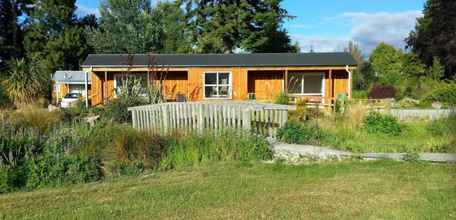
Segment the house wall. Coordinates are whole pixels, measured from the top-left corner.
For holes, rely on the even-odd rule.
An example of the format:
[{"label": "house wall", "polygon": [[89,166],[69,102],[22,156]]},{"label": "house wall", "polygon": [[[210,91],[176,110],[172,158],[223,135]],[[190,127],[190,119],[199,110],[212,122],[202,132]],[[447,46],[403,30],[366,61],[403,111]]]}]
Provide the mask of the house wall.
[{"label": "house wall", "polygon": [[[232,100],[244,100],[248,99],[249,87],[250,82],[250,89],[254,83],[253,87],[257,88],[256,95],[258,100],[272,100],[283,90],[285,79],[284,75],[285,71],[317,72],[321,72],[325,73],[325,94],[328,104],[331,98],[330,93],[334,98],[337,93],[349,93],[348,78],[348,74],[344,67],[260,67],[256,68],[238,67],[191,67],[187,68],[169,68],[164,84],[164,89],[165,97],[175,100],[175,94],[180,93],[186,95],[189,101],[196,101],[203,100],[203,80],[205,72],[230,72],[232,81]],[[86,68],[84,71],[92,71],[92,105],[99,105],[114,97],[114,86],[113,73],[122,71],[139,72],[146,72],[147,68],[132,68],[128,69],[122,68],[96,68],[90,69]],[[248,77],[253,77],[257,79],[253,83]],[[267,87],[262,89],[260,87]],[[181,74],[186,72],[187,74]]]}]

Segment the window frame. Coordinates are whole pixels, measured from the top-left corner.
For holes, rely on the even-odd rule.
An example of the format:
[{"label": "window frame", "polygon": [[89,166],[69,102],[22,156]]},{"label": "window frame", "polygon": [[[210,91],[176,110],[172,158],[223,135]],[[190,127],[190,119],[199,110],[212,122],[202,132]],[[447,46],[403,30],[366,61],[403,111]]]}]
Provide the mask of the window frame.
[{"label": "window frame", "polygon": [[[230,71],[205,71],[202,76],[203,84],[203,99],[206,100],[215,100],[213,99],[220,100],[227,100],[232,99],[232,72]],[[206,87],[216,87],[217,89],[217,97],[206,97]],[[216,74],[216,84],[206,84],[206,75],[209,74]],[[219,74],[228,74],[229,78],[228,79],[228,84],[219,84]],[[220,97],[219,92],[219,87],[222,87],[220,86],[224,87],[228,86],[228,95],[226,96]]]},{"label": "window frame", "polygon": [[[291,75],[297,75],[299,74],[303,76],[301,78],[300,76],[301,82],[301,86],[300,93],[291,93],[289,90],[289,85],[290,85],[289,81],[287,82],[286,82],[288,86],[288,91],[287,91],[290,95],[301,96],[318,96],[325,97],[325,73],[302,73],[298,72],[292,73],[294,72],[288,74]],[[321,76],[321,92],[319,93],[307,93],[303,92],[305,91],[305,76]],[[291,77],[288,77],[288,81],[290,78]]]}]

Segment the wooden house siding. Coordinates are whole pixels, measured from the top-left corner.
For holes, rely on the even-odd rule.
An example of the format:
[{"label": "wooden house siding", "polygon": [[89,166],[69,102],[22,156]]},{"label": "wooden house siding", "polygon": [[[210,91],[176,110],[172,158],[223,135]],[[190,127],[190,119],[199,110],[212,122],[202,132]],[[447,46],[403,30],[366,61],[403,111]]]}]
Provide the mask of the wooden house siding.
[{"label": "wooden house siding", "polygon": [[[349,88],[348,75],[345,66],[329,67],[322,67],[317,67],[197,67],[175,68],[169,68],[163,83],[163,91],[166,98],[175,99],[178,93],[185,95],[189,101],[197,101],[204,100],[204,74],[209,72],[227,72],[231,73],[231,100],[248,100],[248,93],[255,93],[257,100],[272,100],[283,91],[286,90],[286,74],[295,71],[302,73],[324,73],[324,90],[325,102],[340,93],[350,94]],[[102,68],[86,68],[83,70],[92,72],[92,105],[99,105],[114,97],[114,78],[112,74],[127,71],[132,73],[147,72],[148,68],[112,68],[104,67]],[[350,69],[354,69],[353,65]]]}]

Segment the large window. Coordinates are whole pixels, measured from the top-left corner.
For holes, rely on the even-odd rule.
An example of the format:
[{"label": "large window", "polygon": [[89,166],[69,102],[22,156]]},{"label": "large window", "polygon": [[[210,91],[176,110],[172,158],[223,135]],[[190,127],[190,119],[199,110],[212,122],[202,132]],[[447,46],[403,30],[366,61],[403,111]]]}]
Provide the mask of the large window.
[{"label": "large window", "polygon": [[322,73],[290,73],[288,76],[288,91],[290,94],[301,95],[314,95],[323,96],[324,92],[324,74]]},{"label": "large window", "polygon": [[231,98],[231,74],[226,72],[210,72],[204,74],[204,94],[205,98]]},{"label": "large window", "polygon": [[139,73],[127,73],[125,74],[116,74],[114,75],[114,79],[115,95],[118,96],[121,94],[131,95],[135,96],[139,95],[140,96],[146,96],[148,91],[147,74]]}]

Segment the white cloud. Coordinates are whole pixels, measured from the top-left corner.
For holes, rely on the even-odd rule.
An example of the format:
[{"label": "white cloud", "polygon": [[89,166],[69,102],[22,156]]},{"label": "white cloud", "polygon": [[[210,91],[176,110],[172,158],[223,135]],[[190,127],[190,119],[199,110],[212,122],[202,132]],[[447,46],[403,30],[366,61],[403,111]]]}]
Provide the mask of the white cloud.
[{"label": "white cloud", "polygon": [[341,51],[347,44],[349,40],[357,42],[365,54],[369,54],[379,43],[384,42],[395,46],[401,48],[405,47],[405,40],[409,33],[414,28],[417,18],[422,16],[421,11],[404,11],[402,12],[378,12],[374,13],[358,12],[347,12],[335,17],[324,19],[329,23],[324,25],[324,28],[334,25],[339,25],[348,26],[348,32],[347,36],[335,36],[333,37],[298,34],[292,35],[292,38],[298,42],[304,52],[309,51],[312,45],[315,51],[322,52]]},{"label": "white cloud", "polygon": [[342,51],[344,47],[348,44],[348,39],[333,37],[329,37],[309,36],[297,34],[296,34],[291,36],[292,38],[298,42],[302,52],[308,52],[312,49],[316,52],[329,52]]},{"label": "white cloud", "polygon": [[422,16],[421,11],[406,11],[395,13],[383,12],[374,13],[356,12],[347,12],[341,16],[354,25],[350,32],[350,39],[358,42],[363,50],[368,53],[374,49],[379,43],[384,42],[400,48],[404,48],[405,44],[404,40],[413,29],[417,18]]}]

